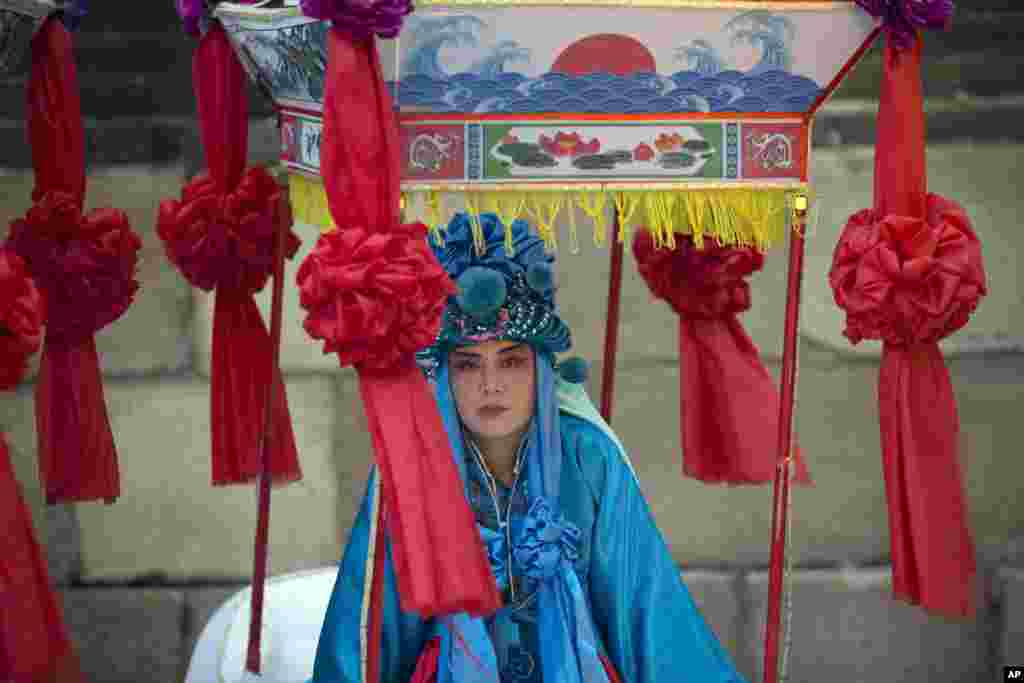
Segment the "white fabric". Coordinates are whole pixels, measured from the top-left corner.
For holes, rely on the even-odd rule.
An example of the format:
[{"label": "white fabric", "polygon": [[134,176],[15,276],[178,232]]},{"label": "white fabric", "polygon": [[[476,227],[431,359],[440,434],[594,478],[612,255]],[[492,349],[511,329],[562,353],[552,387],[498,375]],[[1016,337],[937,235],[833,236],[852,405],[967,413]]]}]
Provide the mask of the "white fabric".
[{"label": "white fabric", "polygon": [[192,656],[185,683],[246,683],[250,681],[265,683],[304,683],[311,680],[316,649],[329,601],[337,575],[337,566],[269,578],[265,586],[263,626],[261,640],[261,676],[254,676],[245,671],[250,613],[251,588],[243,589],[227,600],[214,614],[202,632]]}]

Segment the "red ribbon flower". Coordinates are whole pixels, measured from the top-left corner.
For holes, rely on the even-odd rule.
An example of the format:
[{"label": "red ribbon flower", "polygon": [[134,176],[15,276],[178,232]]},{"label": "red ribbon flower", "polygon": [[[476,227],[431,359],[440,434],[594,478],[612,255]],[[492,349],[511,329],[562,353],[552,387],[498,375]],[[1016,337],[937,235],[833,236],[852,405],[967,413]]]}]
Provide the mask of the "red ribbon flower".
[{"label": "red ribbon flower", "polygon": [[980,244],[963,209],[957,203],[929,193],[926,205],[926,220],[894,215],[883,216],[871,209],[861,211],[851,217],[836,248],[829,280],[837,303],[847,314],[845,334],[854,345],[863,339],[878,339],[891,346],[904,348],[934,343],[963,327],[987,291]]},{"label": "red ribbon flower", "polygon": [[[751,307],[750,288],[746,278],[763,267],[763,253],[748,247],[726,247],[709,241],[699,250],[690,236],[677,236],[677,248],[656,248],[650,232],[640,230],[632,246],[639,270],[653,295],[667,302],[679,316],[680,390],[681,426],[685,475],[710,483],[753,484],[772,481],[775,473],[779,394],[753,343],[736,316]],[[796,478],[799,483],[810,483],[805,464],[797,451]]]},{"label": "red ribbon flower", "polygon": [[10,249],[0,247],[0,390],[9,390],[15,388],[21,380],[27,368],[27,358],[37,351],[41,345],[44,316],[44,300],[29,275],[23,260]]},{"label": "red ribbon flower", "polygon": [[417,223],[396,226],[393,231],[372,233],[360,227],[332,231],[322,235],[313,251],[302,264],[297,275],[301,304],[309,313],[303,326],[312,338],[324,341],[324,353],[337,353],[341,366],[354,366],[371,370],[388,370],[407,360],[418,350],[434,343],[447,298],[456,292],[455,287],[432,253],[426,240],[427,226]]},{"label": "red ribbon flower", "polygon": [[13,221],[8,243],[26,262],[46,300],[47,312],[46,336],[48,340],[68,344],[78,344],[90,338],[99,330],[122,316],[130,305],[138,288],[135,272],[141,241],[132,229],[124,212],[112,209],[96,209],[83,216],[75,197],[59,191],[46,193],[28,212],[25,218]]},{"label": "red ribbon flower", "polygon": [[[166,200],[160,204],[157,231],[164,243],[168,257],[180,270],[192,285],[208,292],[217,289],[227,289],[250,296],[263,289],[273,270],[273,251],[282,192],[277,182],[265,169],[253,167],[246,170],[234,192],[223,193],[214,179],[207,174],[198,175],[183,188],[181,200]],[[292,259],[301,243],[295,232],[288,230],[285,256]]]}]

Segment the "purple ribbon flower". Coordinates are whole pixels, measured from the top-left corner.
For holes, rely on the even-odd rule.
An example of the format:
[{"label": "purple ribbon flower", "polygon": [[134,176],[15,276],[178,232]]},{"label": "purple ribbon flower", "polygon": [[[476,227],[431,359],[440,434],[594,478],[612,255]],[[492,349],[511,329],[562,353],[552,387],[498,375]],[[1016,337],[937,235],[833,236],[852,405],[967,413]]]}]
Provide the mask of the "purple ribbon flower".
[{"label": "purple ribbon flower", "polygon": [[514,561],[523,574],[530,578],[540,580],[547,579],[555,575],[564,560],[574,564],[579,557],[580,529],[553,509],[549,500],[543,497],[539,497],[534,500],[515,537],[513,552]]},{"label": "purple ribbon flower", "polygon": [[881,19],[883,27],[889,32],[897,46],[904,49],[909,48],[913,43],[914,37],[918,29],[948,29],[953,13],[953,0],[856,0],[857,4],[874,17]]},{"label": "purple ribbon flower", "polygon": [[61,18],[68,31],[76,31],[79,27],[81,20],[88,12],[88,5],[87,0],[73,0],[66,5],[61,14]]},{"label": "purple ribbon flower", "polygon": [[399,33],[405,16],[411,13],[413,9],[411,0],[301,0],[301,8],[305,15],[316,19],[332,21],[334,26],[346,30],[358,38],[367,38],[374,34],[383,38],[395,38]]},{"label": "purple ribbon flower", "polygon": [[208,16],[208,11],[204,0],[176,0],[176,6],[178,13],[182,20],[185,32],[189,35],[194,36],[200,36],[202,23]]}]

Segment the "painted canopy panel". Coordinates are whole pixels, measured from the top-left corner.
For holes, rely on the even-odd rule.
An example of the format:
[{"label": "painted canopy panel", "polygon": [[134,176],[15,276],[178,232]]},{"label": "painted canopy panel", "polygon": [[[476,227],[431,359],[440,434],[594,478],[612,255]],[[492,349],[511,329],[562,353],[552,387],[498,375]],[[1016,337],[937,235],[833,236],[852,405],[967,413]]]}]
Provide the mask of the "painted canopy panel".
[{"label": "painted canopy panel", "polygon": [[[411,15],[399,40],[380,43],[386,74],[401,111],[440,114],[510,114],[561,113],[640,114],[806,112],[871,32],[874,21],[851,2],[757,3],[764,10],[745,7],[637,6],[476,6],[448,7],[432,2]],[[318,109],[323,92],[326,23],[303,18],[296,8],[277,10],[230,9],[222,6],[218,12],[254,73],[281,104]]]},{"label": "painted canopy panel", "polygon": [[656,114],[698,112],[806,112],[869,34],[874,22],[855,5],[847,3],[795,11],[637,7],[559,7],[541,6],[422,10],[411,16],[397,48],[395,90],[400,107],[432,112]]}]

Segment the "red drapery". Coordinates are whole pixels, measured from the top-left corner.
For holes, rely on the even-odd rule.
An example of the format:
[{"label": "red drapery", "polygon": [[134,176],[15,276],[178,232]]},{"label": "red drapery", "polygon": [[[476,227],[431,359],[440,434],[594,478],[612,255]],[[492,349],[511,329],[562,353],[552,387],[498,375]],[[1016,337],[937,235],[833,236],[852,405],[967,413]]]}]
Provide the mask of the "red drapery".
[{"label": "red drapery", "polygon": [[[680,419],[684,475],[709,483],[756,484],[772,482],[776,469],[775,445],[778,431],[779,393],[754,344],[737,317],[751,306],[751,293],[746,277],[763,267],[763,254],[750,247],[726,247],[708,242],[699,250],[688,236],[678,235],[676,248],[656,248],[650,231],[638,231],[633,248],[639,271],[653,294],[668,303],[679,316]],[[795,454],[795,481],[804,484],[812,483],[799,448]]]},{"label": "red drapery", "polygon": [[84,141],[76,71],[71,40],[59,17],[50,17],[32,40],[32,68],[28,91],[29,118],[28,123],[36,180],[33,199],[36,203],[24,218],[13,222],[8,245],[24,259],[46,302],[48,316],[44,350],[36,390],[36,416],[40,470],[49,503],[104,499],[111,503],[120,493],[116,450],[106,410],[94,333],[126,312],[138,287],[133,275],[141,242],[130,227],[124,212],[100,208],[82,215],[85,194]]},{"label": "red drapery", "polygon": [[836,248],[830,278],[837,304],[847,312],[846,336],[854,343],[866,338],[884,341],[879,387],[879,406],[883,459],[890,523],[894,594],[899,598],[948,617],[969,617],[975,613],[977,596],[975,551],[969,528],[959,460],[959,423],[953,389],[937,341],[963,326],[986,290],[980,244],[963,209],[954,202],[927,192],[920,69],[921,37],[908,50],[898,49],[889,35],[884,57],[884,74],[880,99],[875,169],[875,208],[857,213],[849,221]]},{"label": "red drapery", "polygon": [[463,611],[480,616],[495,611],[501,600],[463,490],[430,386],[414,362],[415,351],[434,342],[445,301],[455,290],[427,246],[425,226],[400,224],[400,187],[397,125],[373,38],[360,40],[334,27],[328,37],[329,58],[324,101],[324,124],[320,166],[336,230],[324,235],[297,275],[304,307],[309,313],[304,326],[313,338],[326,340],[325,352],[337,351],[341,365],[355,365],[381,478],[385,518],[392,547],[403,609],[425,617]]},{"label": "red drapery", "polygon": [[79,683],[82,679],[73,647],[65,628],[57,598],[52,587],[43,551],[35,537],[31,516],[12,468],[4,435],[0,432],[0,528],[4,529],[0,537],[0,681],[30,681],[42,683]]},{"label": "red drapery", "polygon": [[[283,484],[301,478],[285,387],[278,367],[271,369],[272,342],[253,295],[264,287],[272,271],[275,236],[279,222],[288,218],[282,210],[283,194],[277,182],[263,168],[246,168],[248,113],[245,85],[247,77],[221,25],[213,23],[194,54],[193,75],[202,138],[208,170],[185,185],[181,199],[163,201],[157,227],[169,257],[193,285],[215,293],[211,372],[211,478],[214,486],[256,481],[262,468],[258,446],[263,429],[265,400],[272,382],[274,386],[269,460],[272,481]],[[294,256],[300,241],[289,228],[285,255]]]}]

